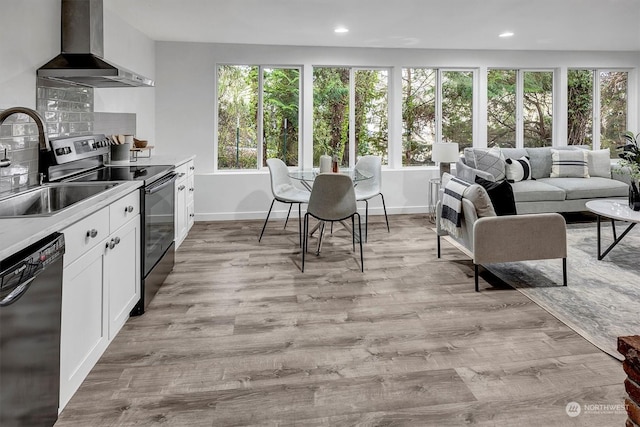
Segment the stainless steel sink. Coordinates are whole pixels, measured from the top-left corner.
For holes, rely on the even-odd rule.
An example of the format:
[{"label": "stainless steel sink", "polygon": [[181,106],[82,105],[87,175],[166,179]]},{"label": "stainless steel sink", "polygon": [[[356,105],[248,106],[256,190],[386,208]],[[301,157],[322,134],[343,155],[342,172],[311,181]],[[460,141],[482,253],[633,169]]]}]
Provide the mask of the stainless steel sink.
[{"label": "stainless steel sink", "polygon": [[62,184],[47,184],[0,200],[0,217],[50,216],[58,213],[74,204],[95,196],[119,184],[119,183],[66,183]]}]

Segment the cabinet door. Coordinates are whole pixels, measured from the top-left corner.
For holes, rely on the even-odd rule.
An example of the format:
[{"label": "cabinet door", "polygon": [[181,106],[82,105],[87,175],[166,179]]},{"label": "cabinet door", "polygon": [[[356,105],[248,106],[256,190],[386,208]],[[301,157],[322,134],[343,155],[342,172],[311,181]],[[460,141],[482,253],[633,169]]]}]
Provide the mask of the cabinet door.
[{"label": "cabinet door", "polygon": [[192,170],[190,170],[187,180],[187,187],[188,191],[187,198],[187,234],[193,225],[195,218],[194,200],[195,198],[195,184],[194,175]]},{"label": "cabinet door", "polygon": [[188,229],[187,197],[188,191],[186,178],[179,180],[176,184],[176,192],[175,207],[176,211],[175,220],[175,235],[176,249],[180,245],[186,236]]},{"label": "cabinet door", "polygon": [[108,336],[106,310],[106,303],[107,293],[103,283],[105,246],[104,241],[64,268],[63,275],[61,337],[60,410],[64,407],[108,346]]},{"label": "cabinet door", "polygon": [[108,300],[109,324],[109,341],[114,338],[127,320],[131,310],[140,298],[140,219],[139,215],[132,219],[122,227],[111,234],[105,245],[106,252],[105,259],[105,281],[109,294]]}]

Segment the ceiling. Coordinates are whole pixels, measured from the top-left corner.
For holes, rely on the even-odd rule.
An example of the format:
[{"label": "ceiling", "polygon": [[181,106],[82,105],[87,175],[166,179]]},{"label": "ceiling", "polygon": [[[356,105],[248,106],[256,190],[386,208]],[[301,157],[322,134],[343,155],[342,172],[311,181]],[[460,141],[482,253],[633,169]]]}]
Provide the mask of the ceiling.
[{"label": "ceiling", "polygon": [[[361,47],[466,49],[640,51],[640,0],[336,0],[104,0],[104,6],[153,40],[282,45]],[[347,34],[335,34],[333,29],[340,24],[350,29]],[[499,34],[506,31],[514,32],[514,37],[500,39]]]}]

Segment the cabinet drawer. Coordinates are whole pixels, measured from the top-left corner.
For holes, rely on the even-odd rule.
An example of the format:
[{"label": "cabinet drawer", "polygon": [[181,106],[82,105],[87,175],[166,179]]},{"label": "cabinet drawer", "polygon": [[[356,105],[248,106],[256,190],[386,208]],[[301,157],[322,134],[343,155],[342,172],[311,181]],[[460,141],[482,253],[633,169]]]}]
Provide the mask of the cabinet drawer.
[{"label": "cabinet drawer", "polygon": [[137,190],[111,204],[109,208],[110,212],[110,230],[113,232],[140,213],[140,192]]},{"label": "cabinet drawer", "polygon": [[107,206],[63,230],[65,238],[65,247],[64,265],[66,266],[104,240],[109,234],[109,208]]}]

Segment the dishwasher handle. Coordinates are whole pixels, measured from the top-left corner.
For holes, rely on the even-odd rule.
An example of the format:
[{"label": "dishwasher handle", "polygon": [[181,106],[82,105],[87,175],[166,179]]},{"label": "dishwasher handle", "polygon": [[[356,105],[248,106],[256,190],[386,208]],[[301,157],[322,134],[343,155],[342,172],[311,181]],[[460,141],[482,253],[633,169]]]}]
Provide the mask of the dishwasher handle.
[{"label": "dishwasher handle", "polygon": [[19,300],[27,291],[30,285],[36,277],[32,277],[19,285],[5,297],[0,301],[0,307],[8,306]]}]

